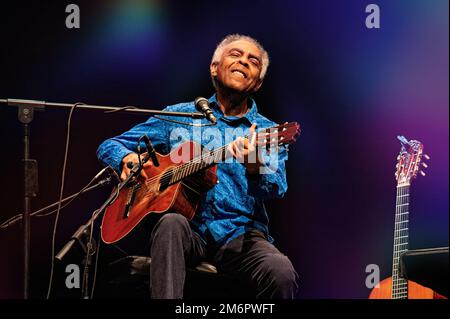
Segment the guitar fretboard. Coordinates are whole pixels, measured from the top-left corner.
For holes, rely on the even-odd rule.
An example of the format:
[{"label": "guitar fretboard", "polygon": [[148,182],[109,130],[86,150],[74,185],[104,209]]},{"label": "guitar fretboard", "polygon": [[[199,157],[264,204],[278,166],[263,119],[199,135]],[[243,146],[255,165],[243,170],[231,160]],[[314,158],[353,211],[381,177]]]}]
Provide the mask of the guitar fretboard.
[{"label": "guitar fretboard", "polygon": [[408,250],[408,233],[409,211],[409,191],[410,185],[397,186],[397,188],[395,220],[394,235],[393,258],[392,275],[392,299],[408,299],[408,281],[400,277],[398,272],[400,259],[401,254]]},{"label": "guitar fretboard", "polygon": [[220,162],[231,155],[226,151],[228,144],[217,149],[208,152],[204,152],[200,155],[189,161],[173,169],[172,175],[170,180],[170,184],[180,181],[188,176],[200,171],[212,165]]},{"label": "guitar fretboard", "polygon": [[[185,178],[213,165],[222,162],[233,155],[227,151],[229,144],[226,145],[211,151],[194,150],[198,155],[185,163],[171,168],[162,173],[159,181],[161,185],[160,189],[181,181]],[[264,147],[268,150],[274,147],[291,144],[296,141],[296,137],[300,134],[300,127],[297,121],[263,129],[256,133],[255,139],[257,147]],[[151,179],[145,182],[147,183],[153,183],[156,179]],[[248,136],[242,136],[248,139]]]},{"label": "guitar fretboard", "polygon": [[[231,157],[231,153],[227,152],[227,149],[230,144],[228,144],[214,150],[203,152],[191,160],[181,165],[174,168],[171,174],[169,183],[172,184],[178,182],[187,177],[211,166],[218,163],[223,161],[230,157]],[[256,133],[256,139],[259,140],[266,133],[270,133],[271,128],[267,128],[269,129],[264,129],[263,133],[260,132]],[[247,134],[244,138],[249,138]]]}]

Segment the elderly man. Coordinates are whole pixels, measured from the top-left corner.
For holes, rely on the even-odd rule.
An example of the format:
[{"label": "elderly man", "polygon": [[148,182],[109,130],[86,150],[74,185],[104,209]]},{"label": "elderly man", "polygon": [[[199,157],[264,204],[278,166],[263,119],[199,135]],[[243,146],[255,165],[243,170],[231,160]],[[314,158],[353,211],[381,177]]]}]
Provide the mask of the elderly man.
[{"label": "elderly man", "polygon": [[[219,271],[247,280],[254,286],[258,298],[294,298],[297,288],[297,274],[288,258],[273,245],[273,240],[268,231],[268,217],[263,202],[269,199],[282,197],[287,189],[285,170],[286,149],[282,146],[276,155],[276,164],[270,173],[262,173],[267,163],[253,141],[245,138],[237,138],[227,149],[236,161],[218,163],[217,174],[220,182],[203,196],[194,218],[190,221],[180,214],[167,212],[159,220],[152,231],[150,252],[152,263],[150,280],[152,298],[182,298],[187,265],[192,265],[206,258],[216,265]],[[250,136],[257,128],[267,128],[276,124],[260,114],[254,100],[249,97],[261,87],[269,64],[268,54],[260,44],[251,37],[234,34],[224,38],[216,48],[210,66],[210,73],[216,93],[208,100],[218,123],[212,127],[220,132],[239,129]],[[116,169],[124,180],[130,172],[127,162],[137,162],[136,146],[139,137],[144,134],[150,137],[156,150],[162,153],[169,153],[171,149],[180,144],[180,138],[173,138],[172,133],[179,125],[152,117],[147,121],[116,137],[107,140],[100,145],[97,154],[100,160]],[[167,111],[195,112],[194,101],[166,107]],[[196,140],[198,134],[186,134],[182,139]],[[145,164],[147,168],[153,164],[149,161]]]}]

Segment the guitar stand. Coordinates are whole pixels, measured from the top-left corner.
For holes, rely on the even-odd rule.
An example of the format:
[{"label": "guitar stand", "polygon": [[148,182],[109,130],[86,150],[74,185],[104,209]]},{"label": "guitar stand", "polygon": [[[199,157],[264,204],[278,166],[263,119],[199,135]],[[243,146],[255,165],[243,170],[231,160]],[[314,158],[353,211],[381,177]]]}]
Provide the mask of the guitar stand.
[{"label": "guitar stand", "polygon": [[436,248],[410,250],[402,254],[400,258],[399,269],[399,275],[404,278],[415,282],[431,289],[444,296],[448,297],[449,283],[449,247],[440,247]]}]

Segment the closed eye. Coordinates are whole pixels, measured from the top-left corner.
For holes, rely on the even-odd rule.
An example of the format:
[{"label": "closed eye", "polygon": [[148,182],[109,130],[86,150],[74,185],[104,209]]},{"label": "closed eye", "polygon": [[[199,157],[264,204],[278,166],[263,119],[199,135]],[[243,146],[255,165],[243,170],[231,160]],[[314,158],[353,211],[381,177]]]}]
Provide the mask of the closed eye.
[{"label": "closed eye", "polygon": [[254,66],[259,66],[259,60],[252,58],[251,60],[252,64],[256,65]]}]

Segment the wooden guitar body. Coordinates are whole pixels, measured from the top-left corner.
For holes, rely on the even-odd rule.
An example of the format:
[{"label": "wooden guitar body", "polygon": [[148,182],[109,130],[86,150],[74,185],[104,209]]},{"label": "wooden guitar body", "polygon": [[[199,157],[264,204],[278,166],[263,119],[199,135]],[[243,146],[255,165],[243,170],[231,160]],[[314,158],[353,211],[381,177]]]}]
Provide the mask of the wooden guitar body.
[{"label": "wooden guitar body", "polygon": [[[166,155],[156,154],[160,165],[144,168],[148,179],[140,177],[133,183],[112,191],[118,195],[106,209],[102,221],[101,232],[102,240],[108,244],[116,242],[124,237],[150,213],[162,213],[173,211],[181,214],[190,220],[194,217],[199,201],[204,193],[213,187],[218,183],[217,174],[217,164],[231,156],[226,150],[229,144],[210,151],[194,141],[188,141],[183,143]],[[265,147],[268,151],[282,145],[293,144],[300,133],[300,127],[297,121],[264,129],[256,134],[255,143],[256,147]]]},{"label": "wooden guitar body", "polygon": [[[440,299],[443,297],[432,290],[409,280],[408,283],[408,299]],[[369,295],[369,299],[391,299],[392,295],[392,277],[388,277],[379,283],[379,288],[374,288]]]},{"label": "wooden guitar body", "polygon": [[[127,186],[119,193],[117,198],[106,210],[103,218],[101,232],[102,240],[107,244],[116,242],[124,237],[150,213],[164,213],[169,211],[173,211],[182,214],[189,219],[193,218],[202,194],[217,184],[217,164],[210,167],[173,184],[167,185],[168,177],[164,173],[170,171],[170,169],[188,162],[201,152],[201,146],[193,141],[189,141],[184,143],[167,155],[156,154],[160,163],[159,167],[153,166],[146,170],[147,180],[141,179],[134,185]],[[127,203],[131,201],[131,207],[127,210]],[[171,160],[175,158],[179,162],[175,163]]]}]

